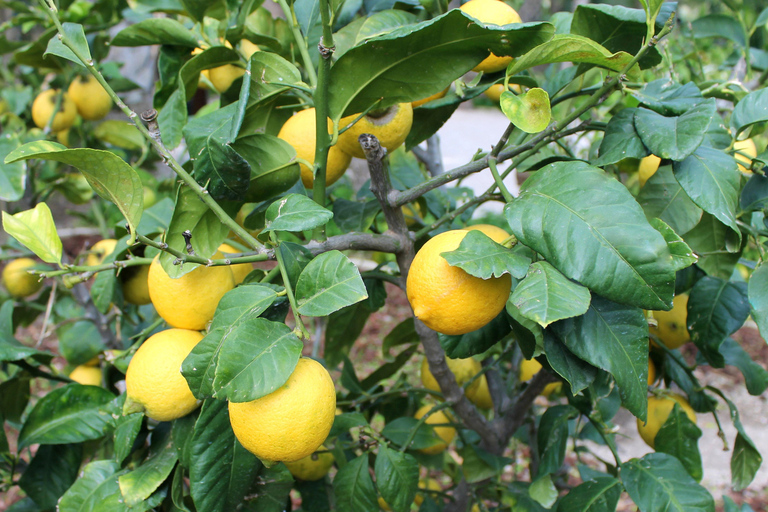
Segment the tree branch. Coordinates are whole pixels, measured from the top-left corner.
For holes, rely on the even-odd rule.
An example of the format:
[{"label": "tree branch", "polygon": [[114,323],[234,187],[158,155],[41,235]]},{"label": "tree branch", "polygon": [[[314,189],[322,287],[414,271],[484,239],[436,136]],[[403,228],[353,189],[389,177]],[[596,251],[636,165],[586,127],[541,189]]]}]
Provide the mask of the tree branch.
[{"label": "tree branch", "polygon": [[304,246],[311,251],[314,256],[326,252],[333,250],[355,250],[374,251],[388,253],[396,253],[400,250],[401,246],[397,238],[387,235],[382,235],[352,232],[341,235],[334,236],[323,241],[311,241]]},{"label": "tree branch", "polygon": [[507,440],[522,426],[525,421],[527,412],[530,408],[537,396],[543,391],[547,384],[557,381],[556,378],[552,373],[542,368],[533,378],[523,393],[518,398],[511,407],[504,411],[502,416],[493,421],[494,427],[501,438]]}]

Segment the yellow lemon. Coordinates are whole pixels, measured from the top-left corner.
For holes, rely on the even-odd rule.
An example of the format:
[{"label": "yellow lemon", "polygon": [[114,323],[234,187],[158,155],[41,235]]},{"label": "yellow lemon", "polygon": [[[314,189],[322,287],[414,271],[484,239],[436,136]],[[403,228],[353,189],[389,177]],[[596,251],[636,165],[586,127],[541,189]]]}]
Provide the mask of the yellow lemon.
[{"label": "yellow lemon", "polygon": [[80,384],[84,385],[101,386],[102,375],[101,370],[97,367],[86,365],[79,365],[69,375],[70,379]]},{"label": "yellow lemon", "polygon": [[[491,100],[497,103],[500,101],[501,94],[504,92],[504,87],[503,83],[498,83],[490,86],[489,88],[485,90],[483,94]],[[522,87],[518,84],[509,84],[509,90],[513,91],[518,94],[522,94]]]},{"label": "yellow lemon", "polygon": [[[438,437],[442,439],[443,443],[438,443],[427,448],[418,450],[423,453],[433,455],[443,452],[452,441],[456,434],[456,430],[450,426],[435,426],[434,430]],[[453,422],[443,409],[432,414],[426,419],[426,423],[432,425],[439,425]],[[434,407],[431,405],[425,405],[420,408],[414,416],[418,421]]]},{"label": "yellow lemon", "polygon": [[480,231],[490,238],[495,242],[500,244],[510,237],[509,233],[508,233],[503,229],[493,225],[487,224],[477,224],[479,225],[468,226],[465,230],[476,230]]},{"label": "yellow lemon", "polygon": [[[34,122],[37,127],[42,129],[46,128],[56,106],[57,96],[59,91],[56,89],[50,89],[40,93],[35,99],[32,106],[32,117]],[[66,92],[62,96],[60,107],[53,120],[51,127],[52,132],[58,132],[69,129],[73,124],[77,115],[77,107]]]},{"label": "yellow lemon", "polygon": [[83,119],[91,121],[99,120],[103,118],[108,114],[112,107],[112,98],[93,75],[87,76],[79,76],[73,80],[68,89],[68,93],[72,100],[75,104],[78,112]]},{"label": "yellow lemon", "polygon": [[[295,478],[305,481],[316,481],[322,479],[329,471],[335,460],[333,454],[327,451],[323,451],[323,453],[314,453],[295,462],[285,462],[284,464]],[[319,449],[326,450],[323,445]]]},{"label": "yellow lemon", "polygon": [[[289,143],[296,151],[298,158],[314,163],[316,144],[316,112],[314,108],[310,108],[298,112],[288,119],[278,133],[278,137]],[[326,177],[326,185],[330,185],[336,182],[345,172],[351,160],[350,156],[339,149],[339,144],[329,149],[327,158]],[[301,163],[301,178],[305,187],[311,188],[314,181],[313,170]]]},{"label": "yellow lemon", "polygon": [[655,365],[651,359],[649,357],[648,364],[648,374],[647,383],[650,387],[656,380],[656,369]]},{"label": "yellow lemon", "polygon": [[247,61],[252,55],[260,50],[259,46],[246,39],[242,39],[240,42],[240,48],[241,52],[245,57]]},{"label": "yellow lemon", "polygon": [[[522,360],[520,366],[518,379],[520,382],[524,382],[528,381],[542,369],[542,365],[535,359],[528,360]],[[552,394],[558,392],[562,389],[562,382],[554,382],[546,385],[540,394],[543,396],[548,397]]]},{"label": "yellow lemon", "polygon": [[[244,263],[242,264],[232,265],[231,268],[236,285],[242,283],[246,277],[253,269],[252,263]],[[225,243],[219,246],[218,251],[224,254],[238,254],[242,252]]]},{"label": "yellow lemon", "polygon": [[449,90],[450,86],[444,89],[444,90],[420,100],[414,101],[411,104],[413,108],[415,108],[425,104],[431,101],[445,97],[445,96]]},{"label": "yellow lemon", "polygon": [[242,68],[229,63],[225,65],[206,70],[207,77],[219,93],[223,93],[227,91],[236,80],[245,74],[245,70]]},{"label": "yellow lemon", "polygon": [[8,263],[4,268],[2,272],[2,280],[4,286],[11,296],[18,298],[28,297],[36,293],[42,288],[43,284],[38,275],[28,273],[27,271],[35,266],[36,262],[30,258],[18,258]]},{"label": "yellow lemon", "polygon": [[674,297],[673,302],[673,308],[669,311],[653,311],[653,316],[659,326],[649,326],[650,333],[656,335],[665,345],[668,349],[676,349],[691,340],[687,327],[687,312],[688,294],[683,293]]},{"label": "yellow lemon", "polygon": [[476,381],[480,383],[476,386],[470,386],[470,388],[466,390],[466,397],[477,406],[483,409],[493,409],[493,403],[486,377],[484,374]]},{"label": "yellow lemon", "polygon": [[126,374],[126,392],[127,396],[124,411],[129,412],[143,411],[147,416],[158,421],[171,421],[182,417],[196,409],[199,403],[192,393],[180,370],[183,361],[202,338],[203,334],[197,331],[184,329],[168,329],[151,336],[141,345],[130,361]]},{"label": "yellow lemon", "polygon": [[646,183],[648,179],[655,174],[659,167],[661,160],[662,159],[652,154],[641,159],[638,168],[638,177],[641,188]]},{"label": "yellow lemon", "polygon": [[[513,23],[521,23],[522,19],[514,9],[502,1],[498,0],[471,0],[460,7],[461,10],[485,24],[506,25]],[[490,52],[490,55],[472,70],[476,72],[492,73],[506,68],[513,58],[506,56],[497,56]]]},{"label": "yellow lemon", "polygon": [[646,444],[652,448],[655,448],[655,438],[658,432],[669,416],[674,407],[675,403],[679,404],[688,417],[692,422],[696,423],[696,417],[695,413],[685,398],[678,394],[670,394],[662,397],[652,396],[648,398],[648,420],[645,424],[639,419],[637,419],[637,426],[639,434]]},{"label": "yellow lemon", "polygon": [[230,423],[237,438],[243,446],[259,458],[268,461],[294,462],[300,460],[316,451],[326,439],[335,418],[336,400],[334,384],[327,370],[318,362],[308,358],[300,358],[294,371],[284,385],[270,394],[250,402],[239,403],[229,402]]},{"label": "yellow lemon", "polygon": [[[157,256],[153,261],[149,268],[148,287],[151,301],[160,316],[171,326],[185,329],[202,330],[212,318],[219,302],[226,292],[234,288],[235,284],[232,270],[227,266],[216,266],[208,267],[201,265],[177,279],[173,279],[165,272]],[[218,251],[211,259],[220,259],[224,256]]]},{"label": "yellow lemon", "polygon": [[56,138],[59,143],[65,146],[70,147],[69,137],[70,131],[70,129],[66,129],[55,133]]},{"label": "yellow lemon", "polygon": [[414,258],[407,278],[406,289],[408,299],[416,317],[432,329],[443,334],[454,335],[464,334],[481,328],[498,315],[504,308],[511,289],[511,279],[508,273],[498,278],[482,279],[470,275],[460,268],[450,266],[441,253],[455,250],[469,231],[465,230],[454,230],[442,233],[429,240],[419,251]]},{"label": "yellow lemon", "polygon": [[112,239],[102,239],[93,245],[86,258],[86,265],[91,266],[98,266],[103,262],[105,258],[114,252],[118,240]]},{"label": "yellow lemon", "polygon": [[[409,133],[413,122],[413,112],[411,103],[400,103],[392,106],[380,112],[378,111],[369,112],[338,137],[338,147],[344,152],[354,157],[365,158],[365,155],[359,143],[358,138],[361,134],[367,133],[376,136],[381,146],[385,148],[390,152],[402,145]],[[341,119],[340,124],[340,129],[344,128],[355,120],[359,114],[354,114]]]},{"label": "yellow lemon", "polygon": [[757,155],[757,149],[753,140],[751,138],[741,141],[736,141],[734,144],[734,150],[739,151],[745,154],[735,153],[734,156],[738,163],[738,167],[741,172],[751,174],[752,172],[750,168],[752,161]]},{"label": "yellow lemon", "polygon": [[[475,375],[481,371],[482,365],[477,361],[471,358],[459,359],[453,359],[446,357],[446,362],[450,370],[454,375],[459,386],[462,386],[471,380]],[[430,371],[427,358],[422,359],[421,372],[421,381],[425,388],[435,391],[441,391],[438,383]],[[483,382],[487,392],[487,383],[483,374],[480,378],[476,379],[469,385],[465,391],[466,395],[471,401],[475,402],[476,395]]]},{"label": "yellow lemon", "polygon": [[137,267],[129,267],[123,270],[121,274],[123,296],[126,302],[136,305],[145,305],[151,302],[148,285],[149,265],[142,265]]}]

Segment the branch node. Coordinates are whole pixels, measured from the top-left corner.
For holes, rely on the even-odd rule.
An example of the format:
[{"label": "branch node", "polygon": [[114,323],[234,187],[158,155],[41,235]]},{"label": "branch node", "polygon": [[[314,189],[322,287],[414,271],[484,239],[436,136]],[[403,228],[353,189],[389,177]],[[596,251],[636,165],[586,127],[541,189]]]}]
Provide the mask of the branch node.
[{"label": "branch node", "polygon": [[184,238],[186,246],[186,250],[189,255],[195,255],[195,252],[193,247],[191,243],[192,234],[190,230],[186,230],[181,234]]},{"label": "branch node", "polygon": [[335,51],[337,47],[333,46],[328,47],[323,44],[322,39],[318,44],[318,50],[321,55],[324,59],[329,59]]}]

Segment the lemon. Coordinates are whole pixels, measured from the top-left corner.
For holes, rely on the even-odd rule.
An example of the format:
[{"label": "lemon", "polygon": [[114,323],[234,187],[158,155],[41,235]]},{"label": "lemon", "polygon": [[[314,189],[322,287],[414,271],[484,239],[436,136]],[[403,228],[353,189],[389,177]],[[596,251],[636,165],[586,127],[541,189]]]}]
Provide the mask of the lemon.
[{"label": "lemon", "polygon": [[649,326],[650,333],[656,335],[665,345],[668,349],[675,349],[690,341],[690,335],[688,331],[686,323],[687,319],[687,312],[688,294],[679,294],[673,298],[673,308],[669,311],[653,311],[653,316],[659,326]]},{"label": "lemon", "polygon": [[[489,88],[485,90],[483,94],[491,100],[497,103],[500,101],[501,94],[504,92],[504,87],[503,83],[498,83],[490,86]],[[518,94],[522,94],[522,87],[518,84],[509,84],[509,90],[513,91]]]},{"label": "lemon", "polygon": [[126,392],[127,396],[124,411],[129,413],[142,411],[149,417],[158,421],[171,421],[182,417],[196,409],[199,403],[190,390],[187,383],[180,370],[182,363],[199,341],[203,339],[203,334],[194,330],[178,329],[168,329],[149,337],[137,350],[130,362],[126,374]]},{"label": "lemon", "polygon": [[86,265],[91,266],[96,266],[101,265],[105,258],[114,252],[114,250],[117,244],[117,240],[113,239],[102,239],[93,245],[86,258]]},{"label": "lemon", "polygon": [[420,224],[422,220],[423,212],[421,207],[418,202],[414,202],[414,203],[403,205],[401,209],[408,227],[411,228]]},{"label": "lemon", "polygon": [[[236,285],[242,283],[246,277],[253,269],[252,264],[248,263],[244,263],[230,266],[234,279]],[[225,243],[219,246],[218,251],[224,254],[238,254],[242,252]]]},{"label": "lemon", "polygon": [[757,155],[757,149],[753,140],[750,138],[742,141],[736,141],[734,144],[734,150],[742,152],[746,155],[749,155],[750,158],[739,153],[735,153],[734,156],[737,161],[739,170],[750,175],[752,172],[750,168],[752,161]]},{"label": "lemon", "polygon": [[[235,284],[232,270],[227,266],[216,266],[208,267],[201,265],[178,279],[172,279],[165,271],[159,261],[159,254],[150,265],[148,280],[148,287],[151,300],[159,315],[171,326],[183,329],[203,330],[212,318],[219,302],[226,292],[234,288]],[[218,251],[211,259],[220,259],[224,256]]]},{"label": "lemon", "polygon": [[442,233],[434,237],[424,244],[414,258],[407,278],[406,289],[408,299],[416,317],[432,329],[443,334],[454,335],[464,334],[481,328],[498,315],[504,308],[511,289],[511,279],[508,273],[498,278],[482,279],[470,275],[460,268],[450,266],[441,253],[455,250],[468,232],[467,230],[454,230]]},{"label": "lemon", "polygon": [[154,190],[148,186],[144,186],[142,195],[143,197],[143,203],[144,209],[150,208],[152,206],[157,203],[157,196]]},{"label": "lemon", "polygon": [[311,359],[301,357],[298,362],[295,369],[285,384],[274,392],[251,402],[229,403],[230,423],[237,438],[244,447],[262,460],[276,462],[295,462],[307,457],[317,450],[326,439],[335,418],[336,400],[334,384],[327,370],[318,362]]},{"label": "lemon", "polygon": [[[418,483],[418,488],[421,489],[431,491],[442,491],[442,488],[437,480],[430,478],[425,479],[420,479]],[[391,511],[391,509],[384,499],[379,495],[378,500],[380,508],[386,511]],[[417,493],[413,502],[417,507],[420,507],[424,500],[424,495],[421,493]]]},{"label": "lemon", "polygon": [[671,394],[662,397],[652,396],[648,398],[648,420],[645,424],[639,419],[637,419],[637,426],[639,434],[648,446],[655,449],[655,438],[658,432],[669,416],[676,402],[678,403],[691,421],[696,423],[696,417],[695,413],[685,398],[678,394]]},{"label": "lemon", "polygon": [[[285,462],[284,464],[295,478],[306,481],[316,481],[321,479],[328,473],[334,462],[334,457],[332,453],[325,451],[322,453],[314,453],[295,462]],[[321,450],[327,450],[322,445]]]},{"label": "lemon", "polygon": [[225,64],[227,65],[217,67],[207,70],[207,77],[219,93],[223,93],[227,91],[236,80],[245,74],[245,70],[243,68],[230,64]]},{"label": "lemon", "polygon": [[[503,25],[514,23],[521,23],[522,19],[514,9],[502,1],[498,0],[471,0],[460,7],[460,9],[474,18],[486,24]],[[505,69],[514,58],[506,56],[500,57],[490,53],[491,54],[472,70],[478,72],[491,73]]]},{"label": "lemon", "polygon": [[94,76],[90,75],[86,76],[78,76],[70,85],[67,92],[75,104],[78,112],[83,119],[91,121],[99,120],[103,118],[108,114],[112,107],[112,100],[107,92]]},{"label": "lemon", "polygon": [[[381,112],[369,112],[338,137],[338,147],[344,152],[354,157],[365,158],[365,155],[360,145],[358,138],[361,134],[372,134],[377,138],[381,146],[385,148],[390,152],[402,145],[410,131],[413,119],[413,111],[410,103],[401,103],[390,107]],[[344,128],[357,118],[359,114],[354,114],[341,119],[340,124],[340,129]]]},{"label": "lemon", "polygon": [[70,128],[63,130],[55,133],[56,138],[59,143],[65,146],[70,147],[70,142],[69,140]]},{"label": "lemon", "polygon": [[[258,203],[244,203],[236,215],[235,220],[238,225],[247,230],[255,238],[261,231],[261,229],[257,229],[251,230],[245,227],[244,223],[249,214],[254,210]],[[228,236],[231,239],[242,245],[247,247],[249,245],[231,230],[230,229]]]},{"label": "lemon", "polygon": [[259,46],[246,39],[242,39],[240,42],[240,48],[241,52],[245,57],[247,61],[253,54],[260,50]]},{"label": "lemon", "polygon": [[655,365],[651,359],[649,357],[648,364],[648,374],[647,383],[650,387],[656,380],[656,369]]},{"label": "lemon", "polygon": [[429,102],[438,99],[445,97],[445,96],[449,90],[450,86],[444,89],[444,90],[432,95],[422,99],[415,101],[411,102],[412,108],[416,108]]},{"label": "lemon", "polygon": [[[456,430],[450,426],[434,426],[434,430],[437,435],[444,442],[426,448],[418,450],[423,453],[433,455],[443,452],[452,441],[456,434]],[[426,419],[426,423],[432,425],[437,425],[451,423],[452,421],[443,409],[432,414]],[[434,406],[431,405],[424,405],[415,413],[414,417],[418,420],[428,413]]]},{"label": "lemon", "polygon": [[[522,360],[520,366],[518,380],[521,382],[525,382],[530,380],[542,369],[542,365],[535,359],[528,360]],[[541,393],[542,396],[548,397],[552,394],[558,392],[562,389],[562,382],[553,382],[555,383],[550,383],[545,386]]]},{"label": "lemon", "polygon": [[149,265],[142,265],[137,267],[129,267],[123,270],[121,274],[123,295],[126,302],[137,305],[145,305],[151,302],[148,286]]},{"label": "lemon", "polygon": [[500,244],[509,238],[511,236],[504,230],[496,226],[488,224],[477,224],[479,225],[468,226],[465,230],[476,230],[480,231],[490,238],[495,242]]},{"label": "lemon", "polygon": [[[454,375],[459,386],[462,386],[471,380],[478,373],[482,370],[482,365],[477,361],[471,358],[461,359],[452,359],[446,357],[446,362],[450,370]],[[476,379],[466,388],[465,393],[468,399],[480,407],[485,408],[492,408],[492,403],[485,375],[482,375]],[[421,367],[421,381],[425,388],[435,391],[441,391],[438,383],[430,371],[428,361],[424,357]]]},{"label": "lemon", "polygon": [[652,154],[641,159],[638,169],[638,177],[641,188],[646,183],[648,179],[655,174],[659,167],[661,160],[662,159]]},{"label": "lemon", "polygon": [[[32,117],[34,122],[37,127],[42,129],[46,128],[56,106],[57,96],[59,91],[56,89],[50,89],[40,93],[35,99],[32,106]],[[69,129],[73,124],[77,115],[77,107],[66,92],[62,96],[60,107],[53,120],[51,127],[52,132],[58,132]]]},{"label": "lemon", "polygon": [[100,386],[102,378],[101,370],[97,367],[86,365],[85,364],[76,367],[69,375],[69,378],[78,383],[84,385]]},{"label": "lemon", "polygon": [[477,406],[483,409],[493,409],[493,403],[486,377],[484,374],[475,382],[480,382],[476,387],[472,386],[466,391],[466,395],[469,400]]},{"label": "lemon", "polygon": [[43,284],[38,276],[27,272],[35,266],[36,262],[30,258],[18,258],[8,263],[4,268],[2,274],[2,280],[4,286],[11,296],[18,298],[28,297],[36,293],[42,288]]},{"label": "lemon", "polygon": [[[278,133],[278,137],[289,143],[296,151],[298,158],[314,163],[316,144],[316,112],[314,108],[310,108],[298,112],[288,119]],[[339,149],[339,145],[329,148],[327,159],[326,174],[326,185],[330,185],[336,182],[345,172],[351,160],[350,156]],[[301,163],[301,178],[305,187],[311,188],[314,180],[313,170]]]}]

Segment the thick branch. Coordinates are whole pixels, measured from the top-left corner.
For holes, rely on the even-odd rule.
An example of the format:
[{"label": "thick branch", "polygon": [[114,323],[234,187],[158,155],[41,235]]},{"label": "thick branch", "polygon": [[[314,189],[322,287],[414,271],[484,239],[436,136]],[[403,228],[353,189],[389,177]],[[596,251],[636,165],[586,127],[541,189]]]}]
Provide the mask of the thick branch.
[{"label": "thick branch", "polygon": [[352,233],[335,236],[323,241],[310,241],[305,247],[315,255],[333,250],[355,250],[374,251],[388,253],[396,253],[401,249],[401,245],[397,239],[387,235],[381,235],[365,233]]},{"label": "thick branch", "polygon": [[543,391],[547,384],[555,382],[556,378],[553,374],[543,368],[534,377],[528,385],[524,392],[518,397],[513,406],[507,409],[500,418],[495,420],[493,425],[499,436],[503,439],[509,439],[525,422],[526,414],[532,405],[536,397]]}]

